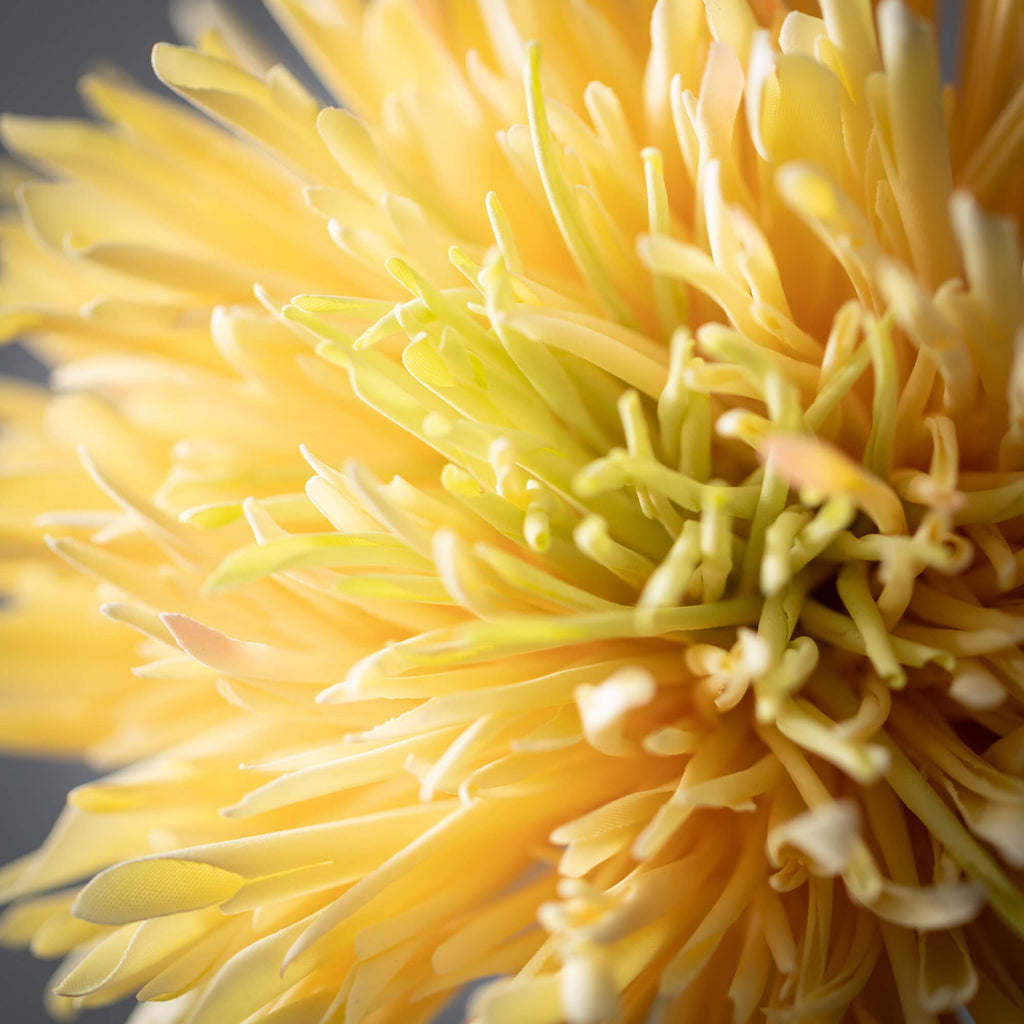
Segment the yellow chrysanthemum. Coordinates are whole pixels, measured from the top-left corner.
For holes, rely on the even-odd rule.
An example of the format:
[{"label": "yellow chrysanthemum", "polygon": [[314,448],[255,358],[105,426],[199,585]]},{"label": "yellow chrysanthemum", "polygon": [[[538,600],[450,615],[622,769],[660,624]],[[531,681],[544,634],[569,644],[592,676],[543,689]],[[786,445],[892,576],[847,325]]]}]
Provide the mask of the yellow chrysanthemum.
[{"label": "yellow chrysanthemum", "polygon": [[7,118],[4,144],[46,181],[12,169],[5,179],[21,213],[3,221],[2,329],[30,335],[53,368],[53,394],[3,385],[4,675],[0,739],[9,749],[84,755],[113,773],[76,791],[47,843],[3,872],[3,941],[64,959],[50,1004],[58,1016],[139,993],[135,1024],[425,1023],[465,983],[497,975],[469,1011],[479,1023],[933,1024],[969,1010],[978,1024],[1024,1021],[1024,320],[1019,224],[1024,213],[1024,7],[999,0],[965,3],[961,84],[941,87],[929,2],[845,0],[268,0],[340,105],[323,111],[295,79],[225,27],[202,31],[197,48],[156,47],[157,76],[221,125],[104,73],[82,83],[99,124]]}]

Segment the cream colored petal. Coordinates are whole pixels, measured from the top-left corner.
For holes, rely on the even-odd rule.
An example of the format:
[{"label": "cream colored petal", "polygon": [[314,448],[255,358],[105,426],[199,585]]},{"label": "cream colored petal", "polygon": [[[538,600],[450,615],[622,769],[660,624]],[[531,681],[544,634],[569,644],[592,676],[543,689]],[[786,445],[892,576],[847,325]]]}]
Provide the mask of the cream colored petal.
[{"label": "cream colored petal", "polygon": [[323,683],[343,673],[344,667],[315,656],[277,649],[265,644],[233,639],[184,615],[168,613],[160,617],[184,652],[199,662],[221,672],[260,679],[297,680],[309,683]]},{"label": "cream colored petal", "polygon": [[810,870],[825,877],[838,875],[845,870],[860,834],[860,816],[856,805],[849,801],[837,801],[809,810],[774,828],[768,835],[768,850],[775,866],[781,866],[785,848],[789,847],[805,858]]}]

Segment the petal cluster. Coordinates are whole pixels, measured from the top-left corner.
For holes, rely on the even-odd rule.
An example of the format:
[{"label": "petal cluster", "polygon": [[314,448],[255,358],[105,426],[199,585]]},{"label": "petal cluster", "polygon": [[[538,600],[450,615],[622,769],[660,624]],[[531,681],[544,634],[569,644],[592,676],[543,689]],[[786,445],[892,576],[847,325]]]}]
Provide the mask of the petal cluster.
[{"label": "petal cluster", "polygon": [[58,1019],[136,993],[132,1024],[407,1024],[429,1021],[463,986],[487,978],[468,1011],[479,1024],[939,1023],[968,1008],[978,1024],[1024,1020],[1024,546],[1024,289],[1018,232],[1024,212],[1024,10],[995,0],[964,4],[959,84],[943,86],[930,3],[901,0],[566,0],[267,0],[338,106],[326,106],[224,19],[199,24],[194,47],[156,46],[155,73],[199,113],[103,72],[82,81],[95,122],[4,119],[6,217],[1,224],[0,332],[26,336],[52,367],[51,392],[3,383],[0,638],[9,654],[0,693],[0,743],[12,750],[83,756],[109,774],[75,791],[44,847],[0,871],[1,940],[62,960],[48,1004]]}]

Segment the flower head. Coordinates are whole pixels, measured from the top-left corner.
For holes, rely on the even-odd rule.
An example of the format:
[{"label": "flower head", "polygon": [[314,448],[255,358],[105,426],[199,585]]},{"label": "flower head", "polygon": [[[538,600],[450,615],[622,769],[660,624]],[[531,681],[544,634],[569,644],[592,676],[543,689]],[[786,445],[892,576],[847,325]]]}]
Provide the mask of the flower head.
[{"label": "flower head", "polygon": [[58,1016],[137,992],[136,1024],[426,1022],[464,984],[502,974],[474,999],[480,1023],[933,1021],[966,1005],[980,1024],[1020,1018],[1024,920],[1024,574],[1024,295],[1017,232],[1024,209],[1020,7],[987,0],[965,6],[963,75],[956,89],[940,85],[933,25],[902,0],[571,2],[540,0],[270,0],[270,6],[340,104],[323,110],[286,69],[266,66],[231,26],[202,30],[196,48],[156,47],[155,72],[200,114],[104,73],[82,82],[97,123],[6,118],[3,141],[42,181],[12,169],[0,291],[4,332],[29,334],[53,368],[52,395],[4,384],[3,641],[9,653],[0,738],[9,748],[86,756],[111,774],[75,791],[47,843],[3,872],[3,939],[63,959],[50,1002]]}]

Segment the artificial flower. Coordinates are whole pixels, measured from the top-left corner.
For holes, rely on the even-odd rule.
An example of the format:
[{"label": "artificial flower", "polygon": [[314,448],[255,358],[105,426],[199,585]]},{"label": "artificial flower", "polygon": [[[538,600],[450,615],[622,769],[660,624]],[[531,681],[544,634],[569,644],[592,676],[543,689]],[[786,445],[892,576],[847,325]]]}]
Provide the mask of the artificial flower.
[{"label": "artificial flower", "polygon": [[3,385],[3,678],[0,739],[8,749],[84,757],[109,774],[74,791],[44,847],[3,870],[3,941],[62,959],[48,1004],[58,1018],[137,993],[133,1024],[417,1024],[480,978],[469,1013],[479,1023],[930,1024],[969,1012],[979,1024],[1024,1020],[1024,610],[1024,291],[1017,234],[1024,209],[1024,8],[997,0],[964,4],[959,82],[941,85],[931,3],[881,0],[267,0],[338,105],[327,109],[223,17],[200,29],[196,47],[156,46],[155,73],[199,113],[104,71],[82,82],[96,122],[7,118],[3,258],[3,332],[27,335],[52,368],[52,393]]}]

